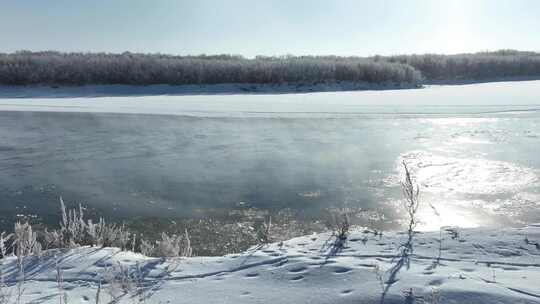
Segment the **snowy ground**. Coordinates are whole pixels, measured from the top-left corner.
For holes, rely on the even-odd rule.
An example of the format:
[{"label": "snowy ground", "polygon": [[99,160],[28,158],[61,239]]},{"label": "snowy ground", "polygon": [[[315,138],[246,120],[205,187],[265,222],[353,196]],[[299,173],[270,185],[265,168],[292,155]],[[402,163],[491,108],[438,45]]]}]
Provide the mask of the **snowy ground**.
[{"label": "snowy ground", "polygon": [[[114,296],[119,303],[284,303],[524,303],[540,303],[540,225],[532,225],[524,228],[499,230],[481,229],[447,229],[442,231],[418,233],[413,238],[414,253],[407,258],[400,255],[399,246],[407,240],[407,234],[386,233],[381,237],[361,228],[352,233],[342,250],[331,256],[329,233],[296,238],[280,244],[272,244],[240,254],[220,257],[196,257],[184,259],[168,259],[146,258],[141,255],[110,248],[82,248],[56,253],[50,250],[41,258],[29,258],[26,262],[27,281],[24,285],[24,303],[61,303],[60,295],[65,294],[68,303],[96,303],[95,297],[99,294],[100,303],[109,303]],[[13,298],[17,295],[16,278],[16,258],[10,257],[5,260],[2,270]],[[118,274],[121,269],[135,279],[122,281],[120,276],[110,284],[112,273]],[[62,271],[63,284],[61,289],[57,282],[56,259]],[[103,285],[98,293],[99,281]]]}]

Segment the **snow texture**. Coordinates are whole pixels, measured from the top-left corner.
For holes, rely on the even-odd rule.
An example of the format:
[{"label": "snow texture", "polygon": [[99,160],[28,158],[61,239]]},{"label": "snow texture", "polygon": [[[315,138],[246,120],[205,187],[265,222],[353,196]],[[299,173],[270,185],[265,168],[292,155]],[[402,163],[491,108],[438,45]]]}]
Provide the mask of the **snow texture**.
[{"label": "snow texture", "polygon": [[[315,234],[279,243],[257,247],[242,253],[220,257],[152,258],[112,248],[81,248],[59,251],[49,250],[40,258],[32,257],[25,262],[27,280],[24,285],[23,303],[58,303],[61,294],[65,294],[68,303],[96,303],[96,295],[100,295],[99,303],[108,303],[114,300],[120,303],[285,303],[527,303],[540,303],[540,224],[522,228],[492,229],[479,228],[471,229],[447,228],[440,231],[415,233],[413,244],[413,253],[407,256],[399,255],[399,249],[407,239],[407,233],[388,233],[378,235],[368,230],[356,229],[341,248],[332,248],[333,239],[330,234]],[[16,257],[8,257],[3,261],[2,271],[10,292],[16,294],[17,266]],[[57,261],[63,277],[61,288],[57,282]],[[125,273],[124,279],[117,277],[120,272]]]},{"label": "snow texture", "polygon": [[45,87],[10,87],[0,86],[0,111],[27,111],[115,113],[177,115],[204,117],[350,117],[356,115],[443,115],[512,114],[534,113],[540,110],[540,102],[537,97],[540,93],[540,81],[523,81],[519,82],[502,82],[452,86],[429,86],[423,89],[303,93],[299,94],[284,94],[291,92],[277,88],[268,88],[268,94],[244,94],[232,87],[234,94],[226,94],[227,86],[206,87],[197,93],[183,87],[178,87],[177,92],[162,86],[93,86],[53,89]]}]

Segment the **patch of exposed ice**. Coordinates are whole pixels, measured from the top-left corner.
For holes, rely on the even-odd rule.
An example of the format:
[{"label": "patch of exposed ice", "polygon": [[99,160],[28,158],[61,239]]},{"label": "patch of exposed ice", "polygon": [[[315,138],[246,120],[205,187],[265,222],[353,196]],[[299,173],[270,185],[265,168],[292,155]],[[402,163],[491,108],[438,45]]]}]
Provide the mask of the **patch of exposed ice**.
[{"label": "patch of exposed ice", "polygon": [[464,136],[460,136],[460,137],[455,138],[453,143],[464,144],[492,144],[494,143],[487,140]]},{"label": "patch of exposed ice", "polygon": [[492,225],[491,221],[493,217],[481,215],[491,211],[483,208],[485,202],[481,200],[457,200],[447,199],[443,200],[437,199],[429,200],[423,199],[422,203],[418,212],[419,226],[416,228],[421,231],[434,231],[446,226],[456,226],[464,228],[473,228]]},{"label": "patch of exposed ice", "polygon": [[500,118],[477,117],[441,117],[437,118],[427,118],[422,121],[428,122],[435,125],[444,126],[467,126],[475,124],[480,124],[496,122]]},{"label": "patch of exposed ice", "polygon": [[417,183],[421,185],[423,191],[437,193],[451,193],[474,194],[490,195],[516,192],[524,188],[533,186],[539,182],[538,172],[534,169],[520,166],[509,162],[491,160],[479,158],[458,158],[432,154],[424,151],[412,151],[401,154],[397,164],[400,175],[390,179],[390,182],[397,184],[399,176],[402,176],[401,162],[404,161],[408,164]]}]

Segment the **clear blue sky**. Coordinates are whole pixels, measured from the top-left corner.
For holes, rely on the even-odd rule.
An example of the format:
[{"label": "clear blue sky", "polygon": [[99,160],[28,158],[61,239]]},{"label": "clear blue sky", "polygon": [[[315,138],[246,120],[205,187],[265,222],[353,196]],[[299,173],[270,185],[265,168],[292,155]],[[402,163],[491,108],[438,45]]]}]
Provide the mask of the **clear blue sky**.
[{"label": "clear blue sky", "polygon": [[457,0],[453,1],[419,0],[370,1],[348,0],[145,0],[0,0],[0,53],[24,49],[35,50],[131,52],[156,52],[177,54],[228,53],[250,56],[258,55],[309,54],[361,55],[434,52],[439,53],[469,52],[507,48],[540,51],[540,0]]}]

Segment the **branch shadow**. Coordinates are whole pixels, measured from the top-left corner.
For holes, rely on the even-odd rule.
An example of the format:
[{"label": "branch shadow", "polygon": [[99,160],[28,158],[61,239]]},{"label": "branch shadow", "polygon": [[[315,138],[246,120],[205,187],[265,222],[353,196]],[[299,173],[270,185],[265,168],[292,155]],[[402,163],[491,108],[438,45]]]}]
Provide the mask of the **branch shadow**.
[{"label": "branch shadow", "polygon": [[388,271],[388,278],[385,283],[385,287],[381,295],[380,304],[384,304],[387,295],[392,285],[398,281],[397,276],[400,271],[405,265],[408,270],[410,267],[410,256],[413,252],[413,245],[414,231],[410,230],[407,233],[407,241],[399,247],[400,253],[398,257],[392,259],[391,263],[395,263]]},{"label": "branch shadow", "polygon": [[325,257],[323,263],[321,263],[321,267],[322,266],[328,263],[329,259],[338,255],[345,247],[345,245],[347,241],[347,237],[341,237],[337,235],[333,234],[332,234],[325,242],[322,247],[320,251],[320,252],[324,252],[326,251]]}]

